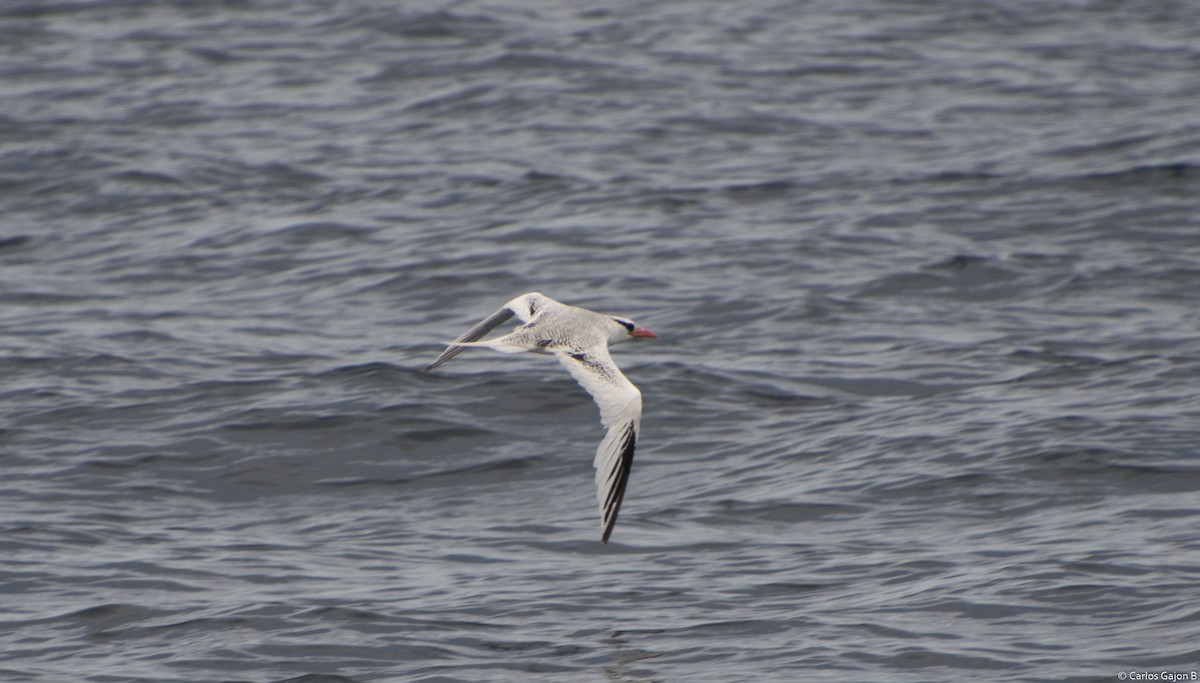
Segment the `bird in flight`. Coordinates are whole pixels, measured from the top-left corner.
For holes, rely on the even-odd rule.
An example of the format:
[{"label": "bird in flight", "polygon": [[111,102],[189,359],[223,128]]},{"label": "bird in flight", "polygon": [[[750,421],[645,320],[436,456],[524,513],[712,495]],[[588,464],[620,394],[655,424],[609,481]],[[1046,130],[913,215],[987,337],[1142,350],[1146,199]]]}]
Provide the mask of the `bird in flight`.
[{"label": "bird in flight", "polygon": [[[640,427],[642,404],[640,391],[623,374],[609,355],[608,345],[634,339],[657,338],[656,334],[627,319],[564,304],[534,291],[514,298],[497,311],[460,335],[424,370],[430,372],[470,347],[483,347],[504,353],[533,352],[552,353],[593,398],[600,409],[601,422],[607,431],[596,452],[594,466],[602,529],[602,542],[607,543],[616,521],[626,489]],[[507,335],[482,341],[482,337],[515,315],[524,323]]]}]

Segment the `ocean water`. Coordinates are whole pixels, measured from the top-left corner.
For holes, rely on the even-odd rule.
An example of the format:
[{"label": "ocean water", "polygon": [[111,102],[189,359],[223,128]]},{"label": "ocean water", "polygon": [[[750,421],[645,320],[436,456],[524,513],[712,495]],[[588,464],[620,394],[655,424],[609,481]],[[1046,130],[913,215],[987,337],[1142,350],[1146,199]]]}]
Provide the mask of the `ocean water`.
[{"label": "ocean water", "polygon": [[[551,681],[1045,681],[1194,680],[1200,649],[1200,4],[1089,1],[965,2],[510,2],[14,0],[0,8],[0,681],[339,683]],[[551,358],[468,352],[432,374],[420,371],[449,340],[517,294],[536,290],[570,303],[633,318],[661,339],[616,347],[613,356],[644,394],[643,434],[621,516],[609,545],[601,545],[590,459],[603,432],[592,401]]]}]

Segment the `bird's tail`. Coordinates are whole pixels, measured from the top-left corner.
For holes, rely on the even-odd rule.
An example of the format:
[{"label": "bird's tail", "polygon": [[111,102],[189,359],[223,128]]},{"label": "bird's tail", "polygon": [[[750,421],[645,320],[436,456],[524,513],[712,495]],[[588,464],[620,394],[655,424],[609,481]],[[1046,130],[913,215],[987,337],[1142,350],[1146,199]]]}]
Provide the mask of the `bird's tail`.
[{"label": "bird's tail", "polygon": [[503,353],[517,353],[531,350],[528,346],[520,344],[514,343],[506,336],[490,340],[471,342],[447,342],[447,347],[479,347],[486,348]]}]

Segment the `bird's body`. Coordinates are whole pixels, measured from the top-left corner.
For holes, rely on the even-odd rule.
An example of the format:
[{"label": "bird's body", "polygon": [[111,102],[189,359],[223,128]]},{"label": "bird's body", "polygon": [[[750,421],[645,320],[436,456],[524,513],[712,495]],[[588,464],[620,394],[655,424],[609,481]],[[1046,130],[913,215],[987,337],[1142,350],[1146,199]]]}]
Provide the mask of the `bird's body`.
[{"label": "bird's body", "polygon": [[[627,320],[564,304],[536,292],[514,298],[498,311],[466,331],[447,347],[425,370],[431,371],[473,345],[507,353],[531,351],[554,354],[573,376],[593,397],[600,409],[601,421],[608,431],[597,450],[595,460],[597,493],[603,530],[602,541],[606,543],[614,526],[624,496],[639,432],[642,407],[640,391],[626,378],[608,354],[608,345],[635,338],[655,338],[655,334]],[[489,340],[479,341],[482,337],[515,315],[524,323],[509,334]]]}]

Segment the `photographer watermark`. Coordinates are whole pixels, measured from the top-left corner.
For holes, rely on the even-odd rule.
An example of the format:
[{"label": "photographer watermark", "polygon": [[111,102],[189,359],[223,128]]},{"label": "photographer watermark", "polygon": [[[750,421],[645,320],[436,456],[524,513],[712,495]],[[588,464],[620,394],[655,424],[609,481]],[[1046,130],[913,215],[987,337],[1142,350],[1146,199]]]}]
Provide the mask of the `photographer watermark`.
[{"label": "photographer watermark", "polygon": [[1124,670],[1117,673],[1117,678],[1122,681],[1137,681],[1178,683],[1186,681],[1200,681],[1200,672],[1196,671],[1144,670]]}]

